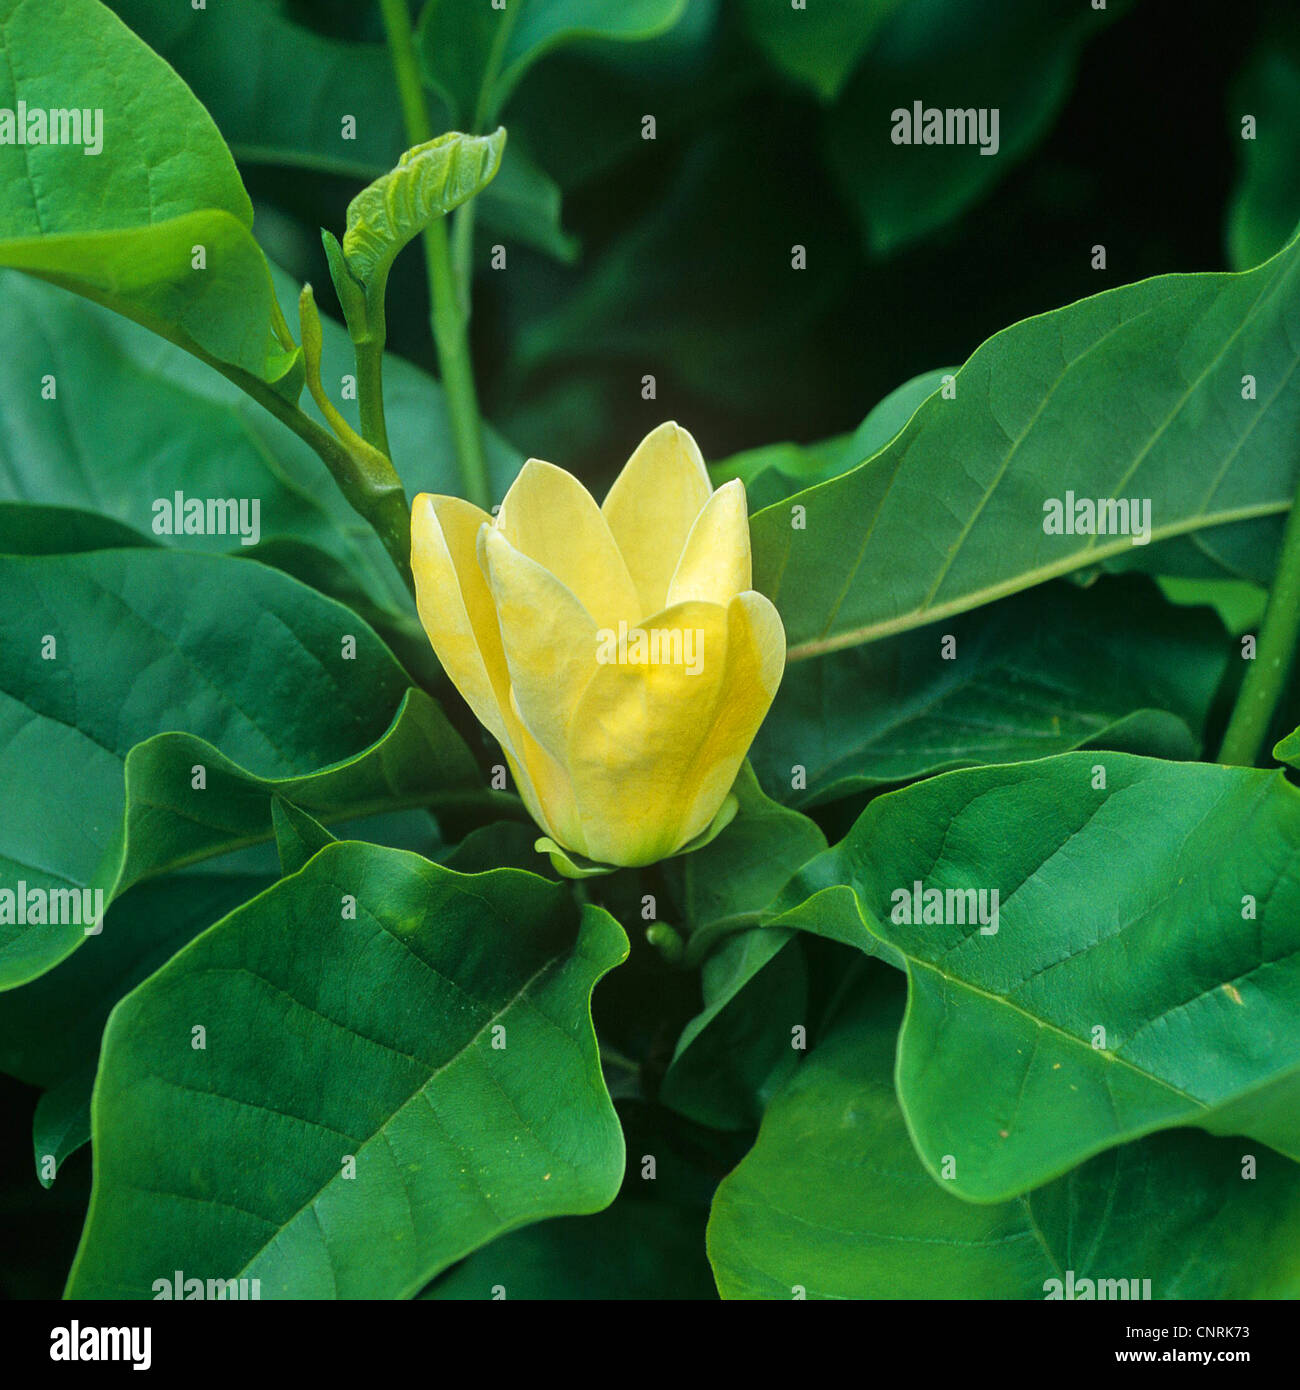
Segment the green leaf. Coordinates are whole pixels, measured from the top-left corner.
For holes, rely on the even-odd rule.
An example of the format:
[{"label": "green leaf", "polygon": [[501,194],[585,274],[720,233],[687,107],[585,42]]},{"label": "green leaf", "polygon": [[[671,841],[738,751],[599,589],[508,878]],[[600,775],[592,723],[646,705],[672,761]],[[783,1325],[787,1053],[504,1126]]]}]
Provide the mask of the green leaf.
[{"label": "green leaf", "polygon": [[38,1179],[43,1187],[50,1188],[65,1160],[90,1140],[90,1103],[94,1074],[92,1067],[71,1075],[43,1093],[37,1103],[33,1119],[33,1149]]},{"label": "green leaf", "polygon": [[825,836],[813,821],[772,801],[763,792],[748,761],[742,767],[732,790],[738,808],[733,818],[712,843],[672,865],[680,874],[678,893],[686,923],[695,934],[722,932],[747,920],[755,921],[800,867],[827,847]]},{"label": "green leaf", "polygon": [[[60,1172],[65,1158],[90,1140],[90,1102],[103,1028],[114,1005],[203,930],[277,881],[276,855],[268,844],[249,847],[131,888],[109,908],[104,931],[49,972],[6,996],[0,1016],[0,1070],[45,1089],[33,1121],[33,1144],[39,1179],[48,1187],[47,1160],[52,1155]],[[340,824],[340,838],[358,838],[398,848],[425,851],[437,844],[437,827],[425,812],[407,811],[374,816]]]},{"label": "green leaf", "polygon": [[1300,768],[1300,729],[1296,729],[1280,741],[1273,749],[1273,757],[1277,760],[1285,763],[1294,768]]},{"label": "green leaf", "polygon": [[[6,886],[22,879],[31,890],[102,890],[104,905],[137,880],[271,835],[271,797],[278,793],[313,814],[332,820],[396,805],[490,803],[470,753],[428,696],[408,689],[408,677],[358,616],[275,571],[218,557],[139,549],[58,556],[0,558],[0,588],[13,606],[0,641],[0,801],[27,808],[0,829],[0,866]],[[87,940],[83,925],[19,924],[16,911],[0,929],[0,981],[7,988],[39,975]]]},{"label": "green leaf", "polygon": [[[899,1043],[897,1085],[908,1125],[926,1167],[968,1201],[1000,1201],[1040,1185],[1106,1148],[1173,1126],[1198,1126],[1214,1133],[1242,1134],[1300,1158],[1300,1025],[1294,1005],[1300,985],[1300,880],[1294,854],[1300,839],[1300,792],[1278,772],[1151,760],[1115,753],[1078,753],[1011,766],[953,772],[873,800],[843,841],[796,876],[772,925],[803,928],[869,949],[908,972],[910,1001]],[[933,896],[915,921],[917,891]]]},{"label": "green leaf", "polygon": [[762,446],[741,452],[708,466],[715,488],[737,478],[744,484],[749,508],[753,511],[772,505],[806,487],[834,476],[861,461],[861,456],[849,457],[848,447],[853,436],[843,435],[806,445],[784,442]]},{"label": "green leaf", "polygon": [[[217,924],[119,1005],[109,1022],[93,1105],[97,1173],[86,1228],[69,1283],[70,1297],[149,1297],[161,1270],[202,1270],[205,1277],[258,1278],[262,1297],[411,1297],[442,1269],[499,1234],[544,1217],[600,1210],[613,1199],[623,1173],[623,1141],[600,1074],[589,1000],[594,983],[627,955],[627,937],[602,909],[585,908],[580,924],[564,889],[513,869],[467,877],[399,851],[343,842],[326,847],[302,870]],[[207,1029],[204,1048],[190,1045],[198,1021]]]},{"label": "green leaf", "polygon": [[302,385],[298,354],[279,345],[273,332],[274,295],[267,263],[251,234],[252,207],[231,157],[211,119],[175,73],[97,0],[66,0],[54,11],[37,0],[0,0],[0,42],[8,58],[0,83],[0,109],[14,110],[23,102],[30,113],[65,109],[75,91],[80,124],[87,112],[102,112],[80,131],[81,143],[0,143],[0,264],[28,271],[102,303],[184,347],[280,387],[292,400]]},{"label": "green leaf", "polygon": [[718,1189],[708,1229],[709,1254],[723,1298],[835,1298],[868,1299],[1044,1299],[1054,1292],[1050,1281],[1072,1275],[1075,1297],[1085,1297],[1081,1280],[1134,1280],[1150,1279],[1152,1299],[1295,1298],[1300,1291],[1300,1168],[1266,1150],[1257,1154],[1258,1173],[1244,1181],[1241,1145],[1188,1132],[1156,1136],[1109,1152],[1017,1201],[994,1205],[964,1203],[927,1174],[914,1153],[893,1089],[894,1043],[901,1002],[887,980],[877,979],[857,996],[770,1105],[756,1145]]},{"label": "green leaf", "polygon": [[[298,353],[282,351],[271,343],[269,326],[274,298],[267,261],[249,233],[227,213],[201,211],[154,226],[80,236],[53,235],[0,240],[0,266],[23,270],[103,305],[197,355],[222,362],[279,387],[292,400],[299,394],[303,378]],[[196,268],[192,261],[201,249],[206,264]]]},{"label": "green leaf", "polygon": [[[869,251],[884,256],[951,221],[986,192],[1046,135],[1069,95],[1079,54],[1085,43],[1129,7],[1117,0],[1101,11],[1086,5],[1045,5],[1036,0],[911,0],[903,6],[875,0],[871,27],[859,26],[869,50],[826,120],[826,152],[833,172],[857,216]],[[911,129],[909,142],[894,142],[900,110],[913,122],[917,102],[925,109],[998,112],[997,142],[987,156],[972,136],[966,143],[923,143],[921,130]],[[822,96],[832,95],[844,78],[844,64],[862,48],[841,40],[837,60],[822,68]],[[794,31],[808,16],[786,12],[782,27]]]},{"label": "green leaf", "polygon": [[737,96],[755,81],[757,64],[746,61],[725,33],[724,0],[689,0],[676,23],[656,36],[634,44],[580,42],[528,70],[527,79],[508,97],[511,135],[523,133],[567,195],[654,153],[642,136],[642,115],[655,112],[659,130],[703,130],[734,106]]},{"label": "green leaf", "polygon": [[481,137],[452,132],[405,151],[395,168],[363,189],[349,204],[342,251],[348,269],[365,292],[372,312],[381,311],[388,270],[399,252],[432,221],[468,201],[493,179],[500,166],[507,133],[502,127],[491,135]]},{"label": "green leaf", "polygon": [[[222,0],[219,14],[161,0],[110,0],[111,7],[145,42],[173,66],[209,112],[240,163],[276,163],[369,179],[390,168],[406,144],[391,58],[383,43],[353,43],[331,38],[303,26],[263,0]],[[356,117],[354,138],[344,139],[344,116]]]},{"label": "green leaf", "polygon": [[[350,605],[383,634],[412,672],[436,680],[437,666],[406,591],[383,546],[332,485],[317,454],[234,386],[185,353],[161,343],[137,326],[22,276],[0,273],[0,333],[22,348],[0,355],[0,392],[6,400],[6,430],[0,440],[0,498],[45,502],[108,514],[126,527],[114,544],[143,544],[145,535],[182,549],[227,551],[274,565]],[[453,451],[438,444],[451,438],[442,389],[429,375],[399,357],[387,356],[384,367],[390,442],[408,493],[457,491]],[[156,503],[173,501],[178,491],[186,498],[257,499],[261,540],[247,547],[238,535],[158,535]],[[13,552],[37,543],[52,549],[80,549],[86,544],[53,517],[24,519],[21,513],[0,526],[0,548]],[[325,318],[325,379],[336,382],[355,367],[346,330]],[[489,428],[484,438],[494,486],[501,495],[523,460]],[[31,383],[48,372],[57,379],[57,406],[42,398]],[[356,402],[338,401],[339,408],[357,428]],[[296,303],[298,288],[280,277],[287,304]]]},{"label": "green leaf", "polygon": [[955,374],[956,368],[927,372],[911,379],[884,398],[867,416],[855,432],[809,445],[782,443],[751,449],[710,465],[710,472],[715,488],[736,477],[744,483],[750,512],[767,507],[805,488],[844,472],[877,453],[904,427],[921,402],[941,386],[944,378]]},{"label": "green leaf", "polygon": [[101,513],[78,508],[5,501],[0,503],[0,555],[39,555],[80,553],[103,549],[148,548],[155,544],[143,535]]},{"label": "green leaf", "polygon": [[[1268,260],[1290,241],[1300,220],[1300,23],[1293,12],[1277,12],[1230,89],[1227,114],[1229,139],[1239,149],[1240,173],[1227,210],[1226,239],[1230,263],[1236,269],[1247,269]],[[1255,122],[1248,139],[1243,122],[1249,117]]]},{"label": "green leaf", "polygon": [[834,4],[796,8],[779,0],[742,0],[740,11],[746,32],[778,70],[811,88],[821,100],[830,101],[836,97],[859,61],[900,6],[903,0],[838,0]]},{"label": "green leaf", "polygon": [[1239,637],[1248,632],[1257,631],[1264,615],[1269,592],[1260,585],[1245,581],[1226,579],[1195,579],[1161,575],[1158,580],[1160,589],[1171,602],[1183,606],[1207,606],[1213,608],[1230,635]]},{"label": "green leaf", "polygon": [[[112,0],[112,8],[157,52],[168,60],[207,108],[241,165],[262,164],[310,169],[369,181],[389,171],[407,144],[390,55],[385,44],[345,42],[313,31],[259,0],[222,0],[220,22],[212,23],[212,13],[162,0]],[[576,254],[576,242],[561,231],[559,189],[514,145],[499,177],[479,197],[480,217],[488,227],[566,262]],[[435,130],[453,126],[449,111],[437,108],[430,115]],[[353,115],[355,127],[345,139],[343,121]]]},{"label": "green leaf", "polygon": [[736,477],[744,483],[750,512],[758,511],[815,484],[844,473],[878,452],[904,427],[921,402],[939,388],[945,378],[955,374],[955,368],[919,374],[889,394],[867,416],[855,432],[804,445],[786,442],[746,450],[708,466],[715,488]]},{"label": "green leaf", "polygon": [[1199,755],[1205,722],[1227,665],[1229,641],[1218,621],[1205,609],[1174,608],[1149,580],[1133,576],[1105,580],[1084,591],[1063,581],[868,647],[850,649],[790,667],[750,755],[763,785],[783,801],[805,806],[963,766],[1019,761],[1087,746],[1189,759]]},{"label": "green leaf", "polygon": [[[130,889],[108,911],[104,931],[43,977],[6,995],[0,1018],[0,1070],[44,1090],[33,1121],[33,1143],[37,1174],[48,1188],[69,1155],[90,1139],[90,1098],[103,1027],[114,1005],[196,934],[276,881],[261,865],[232,862],[240,856],[229,856],[200,871],[177,874]],[[44,1173],[47,1155],[56,1161],[55,1176]]]},{"label": "green leaf", "polygon": [[438,856],[440,863],[461,873],[477,873],[500,867],[513,867],[544,876],[547,866],[535,850],[536,828],[529,818],[526,823],[519,821],[501,821],[476,828],[444,854]]},{"label": "green leaf", "polygon": [[536,0],[518,0],[501,10],[472,0],[429,0],[422,14],[417,39],[427,79],[450,105],[458,122],[479,129],[497,118],[516,85],[532,65],[553,48],[585,39],[632,41],[653,38],[673,26],[686,9],[686,0]]},{"label": "green leaf", "polygon": [[313,855],[337,838],[309,814],[278,795],[274,795],[271,802],[273,831],[283,875],[287,876],[300,870]]},{"label": "green leaf", "polygon": [[481,195],[478,205],[483,222],[498,235],[511,241],[535,247],[565,264],[573,264],[579,255],[580,244],[577,238],[563,230],[561,212],[562,195],[559,186],[513,137],[509,157],[503,160],[499,174]]},{"label": "green leaf", "polygon": [[[1009,327],[981,346],[957,374],[954,399],[932,394],[890,445],[861,466],[758,513],[752,520],[755,587],[777,602],[794,659],[885,637],[961,612],[1064,574],[1111,560],[1161,571],[1164,556],[1122,534],[1047,534],[1052,501],[1118,499],[1149,503],[1151,541],[1285,512],[1294,496],[1300,420],[1300,393],[1288,389],[1299,361],[1299,240],[1267,265],[1246,274],[1166,275],[1099,295]],[[1272,558],[1252,536],[1255,568]],[[1242,398],[1246,374],[1257,382],[1256,398]]]}]

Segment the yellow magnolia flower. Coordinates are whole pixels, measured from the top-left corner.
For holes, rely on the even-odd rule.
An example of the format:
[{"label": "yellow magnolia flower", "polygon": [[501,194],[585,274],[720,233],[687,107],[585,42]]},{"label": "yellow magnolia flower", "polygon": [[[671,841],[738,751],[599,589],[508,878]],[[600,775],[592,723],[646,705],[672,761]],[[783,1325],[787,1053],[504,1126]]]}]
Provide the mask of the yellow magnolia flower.
[{"label": "yellow magnolia flower", "polygon": [[494,518],[460,498],[421,493],[412,506],[412,561],[419,615],[441,664],[484,726],[498,739],[528,810],[557,847],[607,865],[645,865],[678,852],[735,812],[727,794],[781,680],[786,639],[776,609],[751,587],[751,554],[744,488],[737,479],[714,491],[698,447],[688,432],[670,422],[651,432],[635,451],[600,506],[576,477],[544,461],[528,460]]}]

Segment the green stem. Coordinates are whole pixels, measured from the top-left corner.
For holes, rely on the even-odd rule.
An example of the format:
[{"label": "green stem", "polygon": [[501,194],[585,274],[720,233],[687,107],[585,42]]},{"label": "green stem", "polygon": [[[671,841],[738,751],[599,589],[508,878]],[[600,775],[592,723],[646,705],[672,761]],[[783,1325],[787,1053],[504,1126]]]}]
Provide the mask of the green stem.
[{"label": "green stem", "polygon": [[410,565],[410,508],[400,483],[363,475],[354,456],[335,436],[265,382],[250,373],[193,348],[194,355],[242,389],[311,447],[326,465],[348,503],[375,530],[411,594],[415,594]]},{"label": "green stem", "polygon": [[1281,551],[1258,640],[1255,660],[1248,666],[1219,754],[1220,763],[1248,766],[1257,764],[1292,664],[1300,628],[1300,505],[1293,504],[1284,532]]},{"label": "green stem", "polygon": [[391,451],[387,431],[383,397],[383,367],[384,345],[383,340],[364,339],[353,341],[357,373],[357,385],[362,436],[367,442],[391,459]]},{"label": "green stem", "polygon": [[[486,510],[491,504],[491,490],[486,467],[480,418],[468,341],[468,308],[462,309],[452,264],[445,219],[439,217],[427,226],[423,236],[431,301],[431,324],[463,483],[468,499]],[[433,135],[423,93],[406,0],[380,0],[408,140],[412,146],[426,143]]]},{"label": "green stem", "polygon": [[467,322],[471,311],[474,229],[477,199],[472,199],[456,210],[453,221],[452,238],[452,260],[458,291],[458,302]]},{"label": "green stem", "polygon": [[455,444],[468,499],[485,510],[490,509],[492,500],[483,447],[478,404],[467,335],[467,320],[460,307],[445,221],[440,219],[430,224],[425,233],[426,266],[433,299],[432,325]]}]

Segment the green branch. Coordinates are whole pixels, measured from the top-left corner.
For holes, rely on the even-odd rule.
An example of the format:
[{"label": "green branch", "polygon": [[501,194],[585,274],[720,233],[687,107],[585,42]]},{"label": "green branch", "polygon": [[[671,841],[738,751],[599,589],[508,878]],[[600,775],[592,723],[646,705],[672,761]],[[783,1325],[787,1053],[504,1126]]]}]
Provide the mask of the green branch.
[{"label": "green branch", "polygon": [[1293,662],[1300,626],[1300,505],[1293,505],[1284,531],[1281,552],[1260,631],[1255,659],[1248,667],[1218,756],[1221,763],[1248,766],[1257,764]]},{"label": "green branch", "polygon": [[301,438],[323,460],[348,503],[376,532],[408,589],[414,592],[409,560],[410,540],[409,505],[399,479],[386,480],[381,474],[362,470],[354,453],[320,424],[255,376],[202,352],[194,354],[237,385]]},{"label": "green branch", "polygon": [[[469,500],[487,510],[492,501],[482,437],[482,429],[468,341],[468,304],[463,308],[452,261],[445,218],[437,218],[425,228],[423,236],[431,305],[431,324],[463,485]],[[380,0],[409,144],[419,146],[434,138],[423,93],[406,0]]]}]

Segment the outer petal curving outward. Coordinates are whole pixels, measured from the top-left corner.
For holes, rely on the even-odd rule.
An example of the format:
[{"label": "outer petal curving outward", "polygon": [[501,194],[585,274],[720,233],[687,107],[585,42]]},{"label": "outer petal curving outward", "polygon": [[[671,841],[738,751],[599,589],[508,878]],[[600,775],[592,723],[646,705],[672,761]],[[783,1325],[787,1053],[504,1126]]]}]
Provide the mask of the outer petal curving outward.
[{"label": "outer petal curving outward", "polygon": [[477,534],[492,519],[479,508],[459,498],[422,493],[415,498],[412,511],[412,566],[419,617],[441,664],[480,722],[509,750],[511,745],[506,716],[509,706],[509,675],[499,631],[495,605],[477,558]]}]

